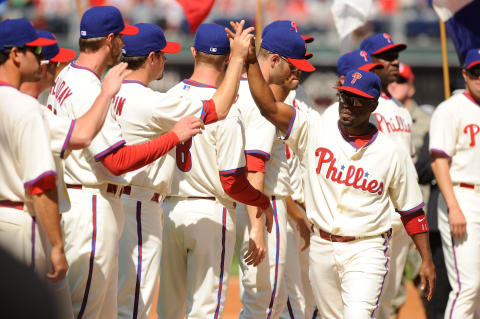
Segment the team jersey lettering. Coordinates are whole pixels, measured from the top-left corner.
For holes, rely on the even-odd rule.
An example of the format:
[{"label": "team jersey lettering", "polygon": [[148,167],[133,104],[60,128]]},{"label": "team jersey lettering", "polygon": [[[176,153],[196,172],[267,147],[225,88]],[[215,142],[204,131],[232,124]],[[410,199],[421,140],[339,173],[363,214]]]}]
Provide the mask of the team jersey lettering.
[{"label": "team jersey lettering", "polygon": [[474,147],[476,144],[475,135],[476,135],[480,132],[480,128],[479,125],[471,123],[473,124],[470,124],[466,125],[463,131],[466,134],[470,134],[470,137],[471,141],[469,145],[469,146]]},{"label": "team jersey lettering", "polygon": [[123,109],[124,103],[125,105],[126,98],[118,97],[120,96],[115,96],[112,101],[114,105],[115,114],[119,116],[121,116]]},{"label": "team jersey lettering", "polygon": [[181,143],[180,144],[176,146],[176,160],[177,166],[181,171],[186,172],[190,171],[190,170],[192,166],[190,149],[192,145],[192,139],[191,137],[188,141]]},{"label": "team jersey lettering", "polygon": [[65,85],[65,81],[62,80],[58,78],[57,79],[54,85],[50,91],[50,94],[54,95],[60,106],[62,106],[62,105],[66,99],[72,95],[73,93],[69,87]]},{"label": "team jersey lettering", "polygon": [[406,122],[401,116],[397,115],[396,114],[395,119],[397,121],[388,121],[382,114],[378,113],[373,113],[377,121],[378,125],[378,129],[382,132],[386,132],[390,133],[395,132],[405,132],[410,133],[411,131],[411,125]]},{"label": "team jersey lettering", "polygon": [[[328,169],[326,174],[326,178],[334,182],[365,191],[367,191],[373,194],[377,193],[380,196],[383,192],[384,184],[374,179],[368,180],[369,173],[365,172],[363,168],[358,168],[353,165],[349,165],[347,169],[344,165],[339,169],[335,167],[336,159],[332,152],[327,148],[321,147],[316,149],[315,156],[319,156],[319,160],[316,173],[320,174],[323,164],[329,164]],[[346,173],[344,176],[343,174],[346,168]]]},{"label": "team jersey lettering", "polygon": [[47,108],[51,111],[53,111],[51,112],[55,115],[57,115],[57,110],[53,108],[54,107],[50,104],[48,104]]}]

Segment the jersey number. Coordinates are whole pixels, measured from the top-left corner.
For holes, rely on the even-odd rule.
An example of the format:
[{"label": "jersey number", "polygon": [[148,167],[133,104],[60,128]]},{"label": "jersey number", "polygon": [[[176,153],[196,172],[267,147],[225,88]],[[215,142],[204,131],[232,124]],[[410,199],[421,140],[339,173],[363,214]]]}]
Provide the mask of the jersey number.
[{"label": "jersey number", "polygon": [[189,151],[192,145],[192,139],[190,138],[189,140],[180,144],[176,146],[176,160],[177,166],[180,170],[184,172],[188,172],[191,168],[192,165],[191,160],[191,155],[190,151]]}]

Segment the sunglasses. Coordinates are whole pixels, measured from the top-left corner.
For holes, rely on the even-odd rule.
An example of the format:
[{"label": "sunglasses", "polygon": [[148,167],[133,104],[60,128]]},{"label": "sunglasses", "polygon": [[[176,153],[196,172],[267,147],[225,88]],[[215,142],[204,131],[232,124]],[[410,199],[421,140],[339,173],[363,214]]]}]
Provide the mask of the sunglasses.
[{"label": "sunglasses", "polygon": [[344,105],[350,106],[361,107],[366,107],[371,105],[374,100],[371,99],[354,96],[352,96],[342,92],[338,94],[339,98],[339,102]]},{"label": "sunglasses", "polygon": [[467,70],[467,72],[470,76],[478,79],[480,76],[480,67],[474,67],[472,68]]},{"label": "sunglasses", "polygon": [[25,47],[35,55],[40,56],[42,52],[42,47],[40,46],[33,47],[31,46],[27,46]]},{"label": "sunglasses", "polygon": [[290,68],[291,72],[297,72],[300,70],[292,64],[291,63],[287,58],[280,55],[279,56],[280,58],[287,62]]}]

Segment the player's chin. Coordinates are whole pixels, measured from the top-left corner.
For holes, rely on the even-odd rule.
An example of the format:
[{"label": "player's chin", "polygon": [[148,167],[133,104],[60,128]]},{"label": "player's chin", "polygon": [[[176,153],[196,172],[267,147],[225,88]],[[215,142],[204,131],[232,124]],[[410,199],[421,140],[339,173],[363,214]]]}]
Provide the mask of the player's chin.
[{"label": "player's chin", "polygon": [[342,126],[349,127],[353,125],[353,119],[351,118],[345,118],[341,116],[340,115],[339,121]]}]

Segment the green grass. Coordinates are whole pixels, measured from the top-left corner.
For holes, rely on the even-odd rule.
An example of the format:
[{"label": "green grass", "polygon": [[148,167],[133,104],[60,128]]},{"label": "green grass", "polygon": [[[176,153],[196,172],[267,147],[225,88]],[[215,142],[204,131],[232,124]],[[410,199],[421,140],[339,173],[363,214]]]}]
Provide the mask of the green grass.
[{"label": "green grass", "polygon": [[239,261],[238,263],[238,258],[235,253],[233,257],[232,263],[231,267],[230,276],[234,277],[238,277],[239,267],[238,268]]}]

